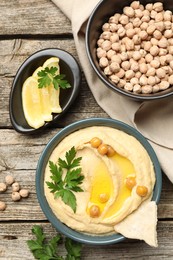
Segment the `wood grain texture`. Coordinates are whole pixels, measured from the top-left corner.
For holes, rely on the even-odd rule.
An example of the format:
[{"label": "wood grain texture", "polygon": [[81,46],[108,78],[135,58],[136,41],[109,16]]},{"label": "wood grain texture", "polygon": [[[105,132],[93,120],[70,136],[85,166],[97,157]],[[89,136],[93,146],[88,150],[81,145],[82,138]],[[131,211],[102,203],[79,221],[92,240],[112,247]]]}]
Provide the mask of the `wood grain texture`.
[{"label": "wood grain texture", "polygon": [[[47,129],[39,135],[23,135],[14,131],[11,124],[9,114],[9,99],[12,83],[15,75],[19,67],[24,61],[28,57],[36,51],[47,48],[60,48],[69,52],[79,61],[73,38],[70,21],[65,16],[50,0],[1,0],[0,3],[0,182],[4,180],[5,176],[9,174],[14,176],[16,180],[20,183],[21,187],[29,189],[30,193],[29,197],[18,202],[11,201],[11,190],[10,186],[6,192],[0,194],[0,200],[5,201],[7,205],[6,211],[0,212],[0,259],[5,260],[29,260],[34,259],[26,244],[27,240],[33,238],[31,231],[33,224],[41,224],[49,238],[56,234],[55,228],[51,226],[41,209],[37,199],[35,183],[35,178],[37,163],[41,153],[50,139],[65,126],[71,123],[81,119],[93,117],[109,117],[97,104],[88,86],[84,74],[82,78],[80,93],[75,102],[67,113],[61,118],[59,122],[53,125],[51,129]],[[166,176],[163,176],[163,185],[161,199],[158,208],[158,235],[159,247],[156,249],[150,247],[143,242],[132,240],[126,240],[121,243],[108,246],[96,246],[84,245],[82,252],[82,259],[87,260],[94,260],[98,258],[102,260],[133,259],[173,259],[173,184],[168,180]],[[65,256],[64,244],[60,244],[60,254]]]}]

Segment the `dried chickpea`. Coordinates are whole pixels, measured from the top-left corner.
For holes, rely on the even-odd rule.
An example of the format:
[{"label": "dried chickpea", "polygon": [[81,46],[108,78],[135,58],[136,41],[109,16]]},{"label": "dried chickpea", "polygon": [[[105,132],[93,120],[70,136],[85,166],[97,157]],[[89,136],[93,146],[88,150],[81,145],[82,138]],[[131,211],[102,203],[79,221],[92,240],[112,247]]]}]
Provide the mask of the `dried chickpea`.
[{"label": "dried chickpea", "polygon": [[[118,29],[118,28],[117,24],[112,23],[111,25],[110,23],[110,32],[114,32],[113,33],[117,31]],[[110,38],[111,41],[111,37],[114,35],[111,35]]]},{"label": "dried chickpea", "polygon": [[160,12],[163,11],[163,4],[160,2],[156,2],[155,4],[154,2],[153,8],[156,12]]},{"label": "dried chickpea", "polygon": [[159,92],[160,88],[159,85],[154,85],[152,89],[152,92],[155,93]]},{"label": "dried chickpea", "polygon": [[143,14],[142,10],[138,9],[136,9],[135,12],[135,17],[140,18],[144,15]]},{"label": "dried chickpea", "polygon": [[112,45],[111,41],[107,40],[104,40],[104,41],[101,46],[103,50],[107,50],[106,51],[110,50]]},{"label": "dried chickpea", "polygon": [[117,85],[119,86],[117,87],[123,88],[124,88],[124,87],[126,83],[126,81],[122,79],[120,79]]},{"label": "dried chickpea", "polygon": [[21,198],[20,194],[18,193],[20,192],[14,191],[12,193],[12,200],[15,201],[19,201]]},{"label": "dried chickpea", "polygon": [[146,196],[148,192],[148,188],[145,186],[137,186],[136,191],[136,192],[139,196],[144,197]]},{"label": "dried chickpea", "polygon": [[150,3],[146,5],[145,8],[147,10],[151,12],[153,9],[153,5],[154,4]]},{"label": "dried chickpea", "polygon": [[159,49],[158,46],[152,46],[150,50],[150,54],[153,56],[155,56],[159,53]]},{"label": "dried chickpea", "polygon": [[144,85],[146,86],[142,86],[141,91],[143,94],[148,94],[152,93],[152,86],[148,85]]},{"label": "dried chickpea", "polygon": [[105,68],[103,67],[107,67],[109,63],[107,58],[105,57],[101,57],[99,61],[99,63],[100,67]]},{"label": "dried chickpea", "polygon": [[26,189],[21,189],[19,192],[20,196],[23,198],[27,198],[29,195],[29,191]]},{"label": "dried chickpea", "polygon": [[172,21],[172,12],[168,10],[167,9],[164,13],[164,21]]},{"label": "dried chickpea", "polygon": [[125,71],[121,68],[119,72],[115,74],[118,78],[123,78],[125,74]]},{"label": "dried chickpea", "polygon": [[157,22],[156,24],[155,22],[156,29],[160,31],[160,32],[164,31],[165,27],[164,23],[162,22]]},{"label": "dried chickpea", "polygon": [[149,76],[148,79],[148,85],[155,85],[156,83],[155,77],[153,76]]},{"label": "dried chickpea", "polygon": [[149,63],[153,60],[153,56],[149,53],[148,53],[145,58],[146,62]]},{"label": "dried chickpea", "polygon": [[132,28],[130,28],[126,30],[126,33],[127,37],[132,38],[133,38],[133,37],[135,34],[136,33],[134,29]]},{"label": "dried chickpea", "polygon": [[166,73],[164,69],[160,68],[156,70],[156,75],[161,79],[165,77],[166,75]]},{"label": "dried chickpea", "polygon": [[5,192],[7,189],[7,185],[4,183],[0,183],[0,193]]},{"label": "dried chickpea", "polygon": [[142,22],[142,20],[137,17],[133,20],[133,27],[140,27],[140,26]]},{"label": "dried chickpea", "polygon": [[114,44],[113,42],[111,46],[112,50],[113,50],[117,52],[120,50],[120,46],[121,47],[119,42],[114,42]]},{"label": "dried chickpea", "polygon": [[162,48],[167,48],[168,44],[168,42],[166,38],[164,37],[162,37],[158,42],[158,46]]},{"label": "dried chickpea", "polygon": [[97,137],[93,137],[90,141],[90,143],[93,148],[97,148],[101,145],[102,141],[101,139]]},{"label": "dried chickpea", "polygon": [[[138,43],[138,46],[141,42],[141,37],[140,39],[139,35],[134,35],[133,37],[133,41],[135,45],[137,45]],[[136,46],[135,46],[135,47],[136,47]]]},{"label": "dried chickpea", "polygon": [[129,61],[123,61],[121,64],[122,69],[127,70],[129,70],[131,65]]},{"label": "dried chickpea", "polygon": [[12,185],[12,191],[16,192],[20,190],[20,186],[18,182],[14,182]]},{"label": "dried chickpea", "polygon": [[149,67],[147,72],[146,75],[147,77],[151,76],[155,76],[156,72],[156,69],[152,67]]},{"label": "dried chickpea", "polygon": [[135,74],[133,70],[127,70],[125,73],[126,80],[127,79],[132,79],[130,78],[134,77]]},{"label": "dried chickpea", "polygon": [[166,21],[164,22],[165,30],[169,30],[172,29],[172,25],[171,21]]},{"label": "dried chickpea", "polygon": [[163,82],[162,80],[159,84],[160,90],[164,90],[170,87],[168,86],[170,85],[168,81],[163,80]]},{"label": "dried chickpea", "polygon": [[172,30],[168,29],[170,30],[165,30],[164,35],[164,37],[169,39],[170,37],[171,39],[173,35]]},{"label": "dried chickpea", "polygon": [[139,64],[138,63],[134,61],[131,65],[131,70],[135,72],[138,72],[139,68]]},{"label": "dried chickpea", "polygon": [[160,62],[157,60],[155,59],[150,62],[151,67],[155,68],[159,68],[160,66]]},{"label": "dried chickpea", "polygon": [[148,69],[148,67],[146,63],[143,63],[139,65],[139,69],[141,73],[146,74],[146,73]]},{"label": "dried chickpea", "polygon": [[120,68],[119,64],[117,62],[113,62],[109,65],[111,66],[109,66],[111,71],[116,73],[119,72]]},{"label": "dried chickpea", "polygon": [[141,93],[141,86],[138,84],[137,84],[133,86],[133,92],[138,94]]},{"label": "dried chickpea", "polygon": [[105,31],[109,31],[110,27],[110,24],[108,23],[104,23],[102,27],[102,30]]},{"label": "dried chickpea", "polygon": [[[153,45],[158,45],[158,40],[154,38],[150,38],[152,39],[150,40],[152,44]],[[153,47],[155,46],[151,46]]]},{"label": "dried chickpea", "polygon": [[157,13],[155,17],[155,21],[158,22],[165,20],[164,19],[163,15],[160,11],[160,13]]},{"label": "dried chickpea", "polygon": [[140,85],[143,86],[147,85],[147,77],[144,75],[142,75],[139,80]]},{"label": "dried chickpea", "polygon": [[145,43],[144,41],[144,46],[143,47],[145,51],[149,51],[152,46],[151,42],[150,41],[146,41]]},{"label": "dried chickpea", "polygon": [[168,81],[170,85],[173,85],[173,75],[171,75],[170,77],[169,75]]},{"label": "dried chickpea", "polygon": [[146,31],[148,27],[148,23],[147,22],[143,22],[140,26],[141,30],[142,30]]},{"label": "dried chickpea", "polygon": [[148,37],[148,33],[144,30],[143,30],[139,32],[139,35],[142,40],[146,40]]},{"label": "dried chickpea", "polygon": [[6,205],[5,202],[1,201],[0,202],[0,211],[4,211],[6,209]]},{"label": "dried chickpea", "polygon": [[118,34],[114,34],[110,36],[110,39],[111,43],[118,42],[119,41],[119,37]]},{"label": "dried chickpea", "polygon": [[104,31],[101,35],[100,37],[103,39],[108,40],[109,40],[111,35],[112,35],[112,33],[108,31]]},{"label": "dried chickpea", "polygon": [[100,211],[100,207],[96,205],[92,205],[89,210],[90,217],[95,218],[95,217],[99,217],[101,213]]},{"label": "dried chickpea", "polygon": [[155,10],[152,10],[150,14],[150,17],[154,19],[156,17],[157,13]]},{"label": "dried chickpea", "polygon": [[[114,56],[116,52],[113,50],[108,50],[110,51],[106,52],[106,56],[110,61],[113,55]],[[97,55],[98,57],[98,54]]]},{"label": "dried chickpea", "polygon": [[131,18],[132,17],[134,17],[135,13],[134,9],[131,7],[129,7],[127,6],[123,8],[123,10],[124,14]]},{"label": "dried chickpea", "polygon": [[132,91],[133,89],[133,85],[131,83],[127,82],[124,87],[124,89],[128,91]]},{"label": "dried chickpea", "polygon": [[113,62],[117,62],[119,65],[122,61],[120,55],[113,55],[111,58],[112,63]]},{"label": "dried chickpea", "polygon": [[99,58],[106,57],[107,54],[106,51],[101,48],[98,48],[97,51],[97,57]]},{"label": "dried chickpea", "polygon": [[116,75],[112,75],[109,77],[113,83],[117,84],[119,82],[120,78]]},{"label": "dried chickpea", "polygon": [[138,84],[139,82],[138,78],[135,78],[135,77],[131,79],[130,82],[133,86]]},{"label": "dried chickpea", "polygon": [[109,75],[107,76],[112,75],[112,70],[111,72],[110,66],[108,66],[104,68],[104,71],[105,75]]},{"label": "dried chickpea", "polygon": [[146,30],[149,35],[153,34],[156,29],[156,27],[153,23],[151,26],[150,24],[147,28],[147,30]]},{"label": "dried chickpea", "polygon": [[153,36],[156,38],[154,39],[160,40],[162,38],[162,34],[159,30],[156,30],[153,32]]},{"label": "dried chickpea", "polygon": [[123,14],[122,14],[119,19],[119,22],[123,25],[125,25],[129,23],[129,19],[127,15]]},{"label": "dried chickpea", "polygon": [[101,47],[103,42],[105,42],[103,41],[105,40],[100,38],[97,42],[97,44],[100,48]]},{"label": "dried chickpea", "polygon": [[147,24],[150,20],[150,16],[148,15],[144,15],[141,19],[142,22],[147,22]]},{"label": "dried chickpea", "polygon": [[120,28],[119,28],[117,32],[119,36],[120,37],[121,37],[125,36],[126,32],[124,28],[122,27]]},{"label": "dried chickpea", "polygon": [[141,53],[138,51],[134,51],[133,54],[133,59],[137,61],[138,60],[141,58]]},{"label": "dried chickpea", "polygon": [[7,185],[12,185],[13,184],[15,180],[13,176],[9,175],[8,174],[5,178],[5,181]]},{"label": "dried chickpea", "polygon": [[134,9],[138,9],[140,5],[140,2],[138,1],[133,1],[130,6]]}]

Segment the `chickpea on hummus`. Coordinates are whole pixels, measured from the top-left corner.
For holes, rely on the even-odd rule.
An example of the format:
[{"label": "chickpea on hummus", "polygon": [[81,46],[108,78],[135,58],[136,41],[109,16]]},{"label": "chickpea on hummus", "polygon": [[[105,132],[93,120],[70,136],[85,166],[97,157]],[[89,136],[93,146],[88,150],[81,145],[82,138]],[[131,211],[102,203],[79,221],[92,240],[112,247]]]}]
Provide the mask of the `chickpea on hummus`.
[{"label": "chickpea on hummus", "polygon": [[44,190],[46,198],[49,204],[57,218],[68,226],[75,230],[93,234],[103,234],[115,232],[114,226],[119,223],[127,217],[134,211],[138,209],[143,202],[151,199],[155,182],[155,174],[152,162],[147,152],[137,139],[129,135],[124,132],[110,127],[98,126],[92,126],[77,131],[64,138],[57,146],[49,158],[52,162],[57,163],[59,158],[64,158],[67,151],[74,146],[77,152],[77,156],[82,157],[80,165],[84,179],[81,185],[83,192],[74,192],[76,197],[77,207],[75,212],[59,198],[55,198],[45,183],[51,180],[51,174],[49,164],[46,165],[44,184]]}]

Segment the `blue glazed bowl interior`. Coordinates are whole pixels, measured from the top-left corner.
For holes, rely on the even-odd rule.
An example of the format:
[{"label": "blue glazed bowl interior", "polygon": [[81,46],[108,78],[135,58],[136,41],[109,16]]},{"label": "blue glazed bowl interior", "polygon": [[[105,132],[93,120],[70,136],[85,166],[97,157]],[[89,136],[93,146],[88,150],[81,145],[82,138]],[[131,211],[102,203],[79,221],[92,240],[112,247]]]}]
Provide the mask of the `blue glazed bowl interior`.
[{"label": "blue glazed bowl interior", "polygon": [[135,137],[143,146],[147,151],[153,163],[155,171],[156,177],[156,181],[153,194],[152,200],[158,204],[160,198],[162,185],[162,180],[161,169],[157,158],[155,153],[153,149],[146,139],[136,130],[130,126],[119,121],[111,119],[97,118],[92,118],[79,121],[70,125],[66,127],[55,135],[49,142],[46,146],[42,153],[37,166],[36,175],[36,189],[38,200],[43,211],[47,218],[58,231],[68,237],[79,242],[88,244],[97,245],[104,245],[116,243],[123,241],[126,238],[120,234],[116,234],[100,236],[93,236],[78,232],[68,227],[57,219],[48,204],[46,198],[44,194],[44,174],[46,166],[49,160],[51,154],[60,141],[73,132],[78,130],[84,128],[92,126],[105,126],[115,128]]}]

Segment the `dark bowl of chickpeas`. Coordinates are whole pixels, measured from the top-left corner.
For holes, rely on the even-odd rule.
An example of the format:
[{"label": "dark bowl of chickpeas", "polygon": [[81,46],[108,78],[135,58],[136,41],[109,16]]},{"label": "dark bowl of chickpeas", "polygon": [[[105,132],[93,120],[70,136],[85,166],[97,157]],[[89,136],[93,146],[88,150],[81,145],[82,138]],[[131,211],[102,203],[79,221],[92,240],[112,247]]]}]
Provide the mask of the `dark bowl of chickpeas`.
[{"label": "dark bowl of chickpeas", "polygon": [[[95,165],[87,153],[80,154],[81,150],[86,151],[86,149],[99,149],[100,146],[96,145],[96,138],[98,143],[98,137],[105,134],[107,140],[110,132],[119,133],[121,137],[124,135],[131,139],[136,140],[147,153],[152,163],[152,170],[155,176],[155,183],[152,190],[152,201],[158,204],[160,199],[162,183],[162,178],[161,169],[156,155],[150,144],[148,142],[137,130],[126,124],[117,120],[102,118],[91,118],[82,120],[81,120],[67,126],[57,133],[48,143],[43,150],[37,165],[36,176],[36,187],[37,197],[44,214],[50,222],[59,232],[68,237],[79,242],[94,245],[107,245],[122,242],[125,238],[123,235],[114,231],[105,232],[101,233],[98,232],[94,233],[95,225],[92,226],[92,220],[88,224],[88,218],[86,218],[86,214],[90,214],[92,213],[87,211],[87,207],[85,203],[88,203],[89,197],[88,195],[91,190],[89,184],[83,184],[88,182],[87,171],[94,176]],[[77,208],[75,213],[70,210],[70,206],[66,206],[52,193],[57,190],[56,183],[59,183],[57,174],[56,181],[52,174],[49,181],[55,180],[54,184],[54,190],[48,192],[47,184],[48,166],[47,166],[51,159],[51,166],[54,161],[56,162],[56,167],[51,167],[51,171],[55,174],[54,170],[58,171],[59,167],[58,163],[63,159],[56,154],[62,147],[63,153],[66,152],[68,146],[77,148],[77,156],[81,156],[82,160],[87,163],[83,169],[84,164],[77,166],[81,167],[84,177],[82,186],[83,190],[74,193],[77,201]],[[107,185],[106,181],[102,182],[102,184],[98,181],[99,188],[102,193]],[[102,170],[98,172],[99,181],[103,176],[105,181],[105,175],[101,173],[104,169],[104,165],[102,165]],[[81,143],[85,143],[88,148],[82,148]],[[71,158],[72,154],[71,149],[68,153]],[[67,175],[63,175],[65,183]],[[91,231],[87,233],[85,226]],[[105,155],[100,152],[101,156]],[[109,161],[110,157],[113,156],[109,154]],[[110,140],[114,140],[112,136]],[[78,158],[75,158],[77,163]],[[125,146],[127,148],[127,141]],[[70,219],[66,217],[69,215]],[[94,138],[90,138],[94,135]],[[121,149],[125,149],[122,146]],[[128,172],[130,167],[128,166]],[[87,195],[87,201],[85,198]],[[83,225],[83,219],[85,220]],[[90,229],[90,224],[92,228]]]},{"label": "dark bowl of chickpeas", "polygon": [[86,31],[86,49],[89,60],[94,70],[98,76],[107,87],[120,94],[140,101],[145,100],[155,100],[173,95],[173,5],[173,0],[142,0],[138,1],[124,0],[102,0],[97,5],[91,14],[88,21]]}]

